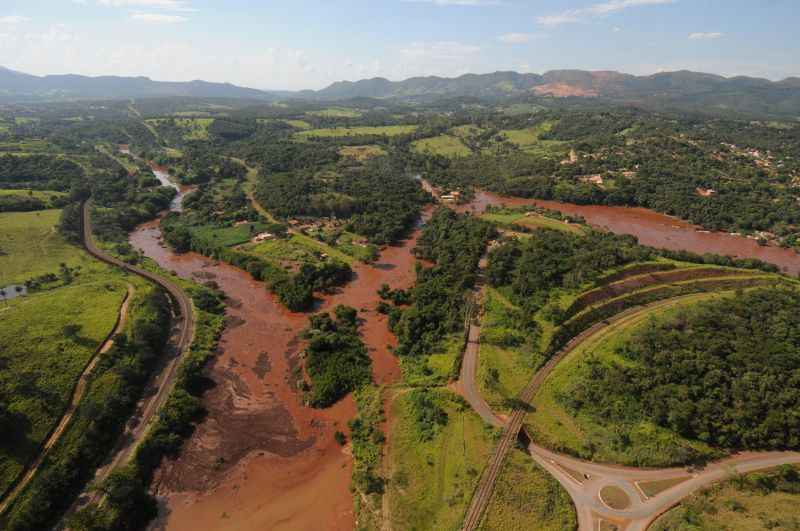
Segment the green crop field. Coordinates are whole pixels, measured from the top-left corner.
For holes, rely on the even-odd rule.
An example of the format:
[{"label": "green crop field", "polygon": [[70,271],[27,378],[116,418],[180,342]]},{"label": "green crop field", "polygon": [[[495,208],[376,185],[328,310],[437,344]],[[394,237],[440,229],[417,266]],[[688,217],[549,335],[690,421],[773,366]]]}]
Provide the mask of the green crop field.
[{"label": "green crop field", "polygon": [[[796,467],[787,467],[779,471],[770,471],[754,473],[743,477],[738,477],[696,493],[657,520],[651,527],[651,531],[692,531],[697,530],[724,531],[759,531],[800,529],[800,482],[797,478],[800,468]],[[787,481],[781,477],[783,470],[796,477],[793,481]]]},{"label": "green crop field", "polygon": [[295,138],[305,140],[315,137],[337,137],[378,135],[383,136],[394,136],[412,133],[417,129],[417,125],[396,125],[392,126],[369,126],[353,127],[331,128],[308,130],[295,134]]},{"label": "green crop field", "polygon": [[447,157],[464,157],[472,154],[471,150],[456,136],[444,135],[418,140],[412,143],[412,150],[417,153],[433,155],[439,155]]},{"label": "green crop field", "polygon": [[[630,364],[615,351],[653,317],[668,317],[695,303],[721,296],[721,293],[703,293],[669,301],[655,309],[626,318],[609,326],[591,337],[571,352],[556,367],[540,388],[533,401],[534,411],[527,416],[525,422],[531,436],[540,444],[561,451],[567,451],[586,459],[635,466],[668,466],[676,464],[676,460],[688,450],[710,457],[719,457],[719,452],[702,443],[684,439],[669,430],[657,426],[650,422],[640,422],[630,426],[600,425],[586,415],[572,416],[558,398],[560,393],[568,393],[571,388],[587,377],[585,360],[591,356],[603,361],[613,360],[622,364]],[[628,430],[628,444],[620,444],[617,438],[618,432]]]},{"label": "green crop field", "polygon": [[102,266],[79,248],[66,242],[56,229],[61,210],[46,210],[33,212],[0,213],[0,286],[16,283],[21,283],[33,277],[47,273],[58,273],[60,264],[64,263],[70,267],[81,266],[83,270],[94,269]]},{"label": "green crop field", "polygon": [[577,518],[572,500],[564,488],[532,459],[527,453],[515,449],[509,455],[498,478],[494,492],[479,529],[483,531],[571,531],[577,529]]},{"label": "green crop field", "polygon": [[306,112],[306,114],[310,116],[314,116],[332,118],[359,118],[363,113],[353,109],[342,107],[331,107],[322,110]]},{"label": "green crop field", "polygon": [[447,413],[447,424],[437,429],[431,440],[425,440],[412,406],[412,391],[397,397],[392,406],[393,427],[390,431],[389,455],[391,472],[387,493],[389,500],[392,528],[399,529],[450,531],[459,529],[465,512],[493,446],[494,432],[456,395],[446,390],[435,390],[430,392],[436,403]]}]

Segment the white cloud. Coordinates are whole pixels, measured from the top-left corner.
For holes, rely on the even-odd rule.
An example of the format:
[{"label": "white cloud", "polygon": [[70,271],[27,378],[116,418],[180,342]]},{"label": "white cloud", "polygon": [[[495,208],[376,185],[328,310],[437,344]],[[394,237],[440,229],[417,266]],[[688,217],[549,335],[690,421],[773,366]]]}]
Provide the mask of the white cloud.
[{"label": "white cloud", "polygon": [[609,0],[607,2],[596,4],[583,8],[570,9],[557,14],[541,16],[536,19],[539,24],[550,26],[581,22],[589,19],[603,16],[622,11],[629,8],[642,6],[672,4],[677,0]]},{"label": "white cloud", "polygon": [[689,34],[688,38],[691,40],[711,40],[720,38],[725,35],[721,32],[697,32]]},{"label": "white cloud", "polygon": [[134,8],[151,8],[175,11],[195,11],[190,6],[188,0],[96,0],[97,4],[101,6],[111,7]]},{"label": "white cloud", "polygon": [[31,20],[27,17],[16,15],[9,15],[7,16],[0,16],[0,24],[5,25],[14,25],[26,22]]},{"label": "white cloud", "polygon": [[504,43],[511,44],[522,44],[530,42],[534,36],[528,33],[509,33],[499,36],[498,39],[499,41]]},{"label": "white cloud", "polygon": [[182,16],[157,13],[132,13],[130,17],[135,20],[142,22],[153,24],[170,24],[181,23],[187,21],[187,18]]}]

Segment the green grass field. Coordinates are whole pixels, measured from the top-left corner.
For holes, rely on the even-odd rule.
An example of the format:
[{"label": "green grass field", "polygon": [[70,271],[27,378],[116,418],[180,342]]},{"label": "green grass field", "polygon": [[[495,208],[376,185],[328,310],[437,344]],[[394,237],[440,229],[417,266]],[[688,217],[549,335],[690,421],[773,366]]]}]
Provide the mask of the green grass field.
[{"label": "green grass field", "polygon": [[544,122],[536,126],[527,129],[515,130],[505,130],[500,132],[500,135],[510,142],[518,146],[521,150],[529,153],[552,157],[559,156],[563,156],[569,151],[563,142],[548,140],[541,140],[540,136],[551,129],[554,124],[553,122]]},{"label": "green grass field", "polygon": [[[215,118],[200,117],[202,118],[174,118],[175,125],[179,128],[183,130],[183,138],[186,140],[207,140],[209,137],[208,128],[213,122]],[[157,126],[161,123],[170,120],[163,118],[152,118],[145,121],[146,124]]]},{"label": "green grass field", "polygon": [[0,213],[0,268],[0,286],[16,283],[21,283],[33,277],[48,273],[58,273],[59,265],[63,263],[70,267],[80,266],[84,271],[105,268],[100,263],[95,261],[78,247],[67,243],[56,229],[61,210],[46,210],[36,212]]},{"label": "green grass field", "polygon": [[758,477],[774,477],[775,471],[756,473],[722,483],[696,493],[660,518],[651,526],[650,531],[748,531],[793,530],[800,529],[800,494],[762,488],[756,484]]},{"label": "green grass field", "polygon": [[545,228],[569,232],[576,234],[582,234],[584,231],[580,225],[568,223],[554,219],[532,212],[528,214],[521,212],[509,212],[500,211],[482,214],[481,218],[493,223],[496,223],[502,226],[518,225],[532,229]]},{"label": "green grass field", "polygon": [[517,449],[511,451],[498,478],[494,492],[479,529],[483,531],[571,531],[577,529],[577,518],[572,501],[566,490],[527,454]]},{"label": "green grass field", "polygon": [[63,197],[68,195],[64,192],[36,190],[22,189],[0,189],[0,196],[10,196],[33,197],[45,201],[49,201],[50,199]]},{"label": "green grass field", "polygon": [[[0,445],[0,491],[4,490],[32,457],[66,407],[73,386],[84,367],[108,333],[113,329],[127,285],[120,275],[110,270],[106,273],[78,279],[71,285],[18,298],[0,304],[0,344],[5,345],[0,354],[0,389],[8,401],[10,411],[18,417],[19,430],[11,435],[11,443]],[[64,333],[67,324],[79,327],[74,335]]]},{"label": "green grass field", "polygon": [[[572,416],[558,398],[559,393],[567,393],[586,376],[585,360],[590,356],[602,361],[615,361],[622,364],[630,363],[616,353],[616,349],[627,341],[638,328],[644,325],[653,317],[667,317],[681,312],[683,308],[701,301],[722,296],[718,293],[702,293],[665,302],[662,306],[647,312],[628,317],[607,327],[594,335],[569,354],[560,362],[541,387],[532,402],[535,411],[528,415],[525,422],[530,435],[540,444],[561,451],[568,451],[583,458],[603,462],[616,463],[634,466],[669,466],[677,464],[689,448],[698,454],[717,458],[718,452],[699,442],[686,440],[667,430],[649,422],[640,422],[629,426],[601,425],[586,415]],[[622,432],[626,432],[626,438],[619,438]]]},{"label": "green grass field", "polygon": [[316,129],[296,133],[294,137],[301,140],[306,140],[313,137],[339,137],[380,135],[389,137],[412,133],[417,129],[417,125],[395,125],[393,126],[373,126],[351,127]]},{"label": "green grass field", "polygon": [[446,531],[459,529],[465,512],[493,445],[494,433],[460,398],[446,390],[432,391],[438,404],[446,411],[448,418],[447,425],[439,429],[432,440],[423,440],[411,405],[410,392],[399,396],[392,403],[392,416],[394,420],[390,433],[389,450],[391,474],[387,492],[393,529]]},{"label": "green grass field", "polygon": [[305,114],[312,116],[332,118],[357,118],[363,115],[360,111],[349,108],[341,107],[331,107],[316,111],[310,111]]},{"label": "green grass field", "polygon": [[350,264],[354,263],[355,257],[308,236],[300,234],[292,234],[289,238],[285,239],[267,241],[246,246],[243,250],[280,263],[299,264],[307,263],[311,264],[318,263],[323,253],[334,259]]},{"label": "green grass field", "polygon": [[243,244],[249,242],[252,237],[266,229],[267,225],[262,223],[255,222],[241,225],[228,227],[202,226],[192,228],[193,236],[199,239],[207,242],[211,245],[219,245],[227,247]]},{"label": "green grass field", "polygon": [[[129,283],[137,284],[137,280],[128,278],[122,273],[94,259],[77,246],[67,243],[56,230],[60,211],[48,210],[37,212],[0,214],[0,246],[4,254],[0,255],[0,286],[21,282],[46,273],[56,274],[60,280],[50,284],[48,289],[0,303],[0,389],[0,394],[10,405],[10,410],[19,416],[20,433],[10,446],[0,445],[0,492],[4,489],[31,456],[63,411],[75,380],[100,343],[114,326],[120,304]],[[68,281],[60,273],[62,262],[72,269]],[[67,325],[78,326],[72,333],[64,333]]]},{"label": "green grass field", "polygon": [[412,150],[417,153],[433,155],[439,155],[447,157],[465,157],[471,155],[472,152],[458,137],[449,135],[440,135],[440,136],[418,140],[412,143]]},{"label": "green grass field", "polygon": [[[513,305],[497,291],[492,288],[486,288],[479,359],[476,377],[478,388],[482,395],[495,411],[503,411],[508,409],[507,400],[515,397],[527,383],[541,361],[541,357],[537,352],[533,352],[530,344],[525,344],[525,334],[515,329],[506,315],[508,309],[514,309]],[[514,346],[510,344],[517,341],[522,344]]]}]

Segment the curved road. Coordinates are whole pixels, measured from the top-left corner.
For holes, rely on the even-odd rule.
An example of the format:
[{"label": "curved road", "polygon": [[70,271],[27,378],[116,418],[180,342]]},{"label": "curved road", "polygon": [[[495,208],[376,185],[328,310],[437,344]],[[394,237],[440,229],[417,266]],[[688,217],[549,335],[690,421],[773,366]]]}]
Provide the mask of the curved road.
[{"label": "curved road", "polygon": [[[92,238],[91,221],[91,199],[83,205],[83,239],[86,250],[99,260],[142,277],[164,289],[178,308],[178,322],[171,341],[174,346],[174,351],[151,383],[152,393],[146,390],[143,398],[137,406],[137,410],[125,429],[125,433],[116,447],[111,461],[96,472],[95,481],[100,482],[106,479],[114,469],[121,464],[127,463],[134,451],[147,433],[152,420],[167,400],[175,384],[179,363],[188,352],[193,338],[194,327],[193,306],[190,298],[173,282],[144,269],[124,262],[107,254],[96,246]],[[98,497],[94,495],[90,501],[95,501]]]},{"label": "curved road", "polygon": [[[709,465],[699,472],[684,468],[650,469],[605,465],[584,461],[556,453],[532,443],[527,447],[532,457],[562,484],[575,503],[580,531],[593,531],[601,528],[601,523],[613,524],[626,531],[645,531],[656,518],[700,488],[727,478],[733,473],[745,473],[786,464],[800,463],[800,452],[769,452],[740,454]],[[480,330],[479,325],[471,325],[458,388],[476,412],[490,425],[504,428],[504,432],[482,476],[464,521],[463,530],[477,529],[490,499],[506,455],[518,437],[526,411],[516,409],[506,422],[493,411],[480,394],[474,381],[478,362]],[[599,323],[572,339],[567,346],[538,371],[519,396],[526,402],[530,402],[541,384],[564,357],[589,338],[613,324],[645,315],[654,309],[694,295],[688,295],[629,309],[603,322]],[[616,487],[628,494],[629,504],[625,509],[615,510],[604,503],[600,495],[602,488],[611,486]],[[653,492],[651,497],[646,496],[641,484],[664,482],[669,482]]]},{"label": "curved road", "polygon": [[3,514],[16,497],[30,482],[40,467],[46,456],[63,434],[85,393],[89,379],[101,356],[109,350],[113,344],[113,337],[122,332],[127,320],[127,312],[130,301],[135,291],[133,286],[129,284],[124,298],[120,307],[115,325],[98,348],[81,373],[73,389],[67,409],[42,446],[39,455],[24,469],[15,487],[6,493],[0,505],[0,514]]}]

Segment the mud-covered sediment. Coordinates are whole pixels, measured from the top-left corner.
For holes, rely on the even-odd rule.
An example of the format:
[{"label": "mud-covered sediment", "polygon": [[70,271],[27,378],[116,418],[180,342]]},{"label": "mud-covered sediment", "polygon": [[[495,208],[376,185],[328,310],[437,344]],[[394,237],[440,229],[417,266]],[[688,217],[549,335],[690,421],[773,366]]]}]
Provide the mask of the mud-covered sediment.
[{"label": "mud-covered sediment", "polygon": [[[215,385],[203,396],[208,415],[185,445],[180,457],[161,466],[153,484],[162,504],[162,516],[154,527],[162,529],[353,529],[354,521],[352,498],[349,489],[352,464],[348,447],[342,448],[333,440],[334,431],[347,432],[347,421],[355,415],[355,404],[350,396],[325,411],[304,407],[295,382],[303,348],[300,337],[309,315],[289,312],[261,284],[237,268],[191,253],[177,255],[162,245],[157,221],[140,226],[131,236],[131,243],[162,266],[186,278],[216,282],[228,299],[226,327],[220,341],[219,351],[207,373]],[[400,378],[399,362],[390,350],[397,342],[388,330],[386,317],[375,310],[379,301],[377,291],[384,282],[394,288],[410,288],[415,278],[415,258],[411,255],[419,230],[409,240],[383,250],[377,264],[355,264],[353,281],[321,302],[320,312],[344,303],[357,309],[362,323],[362,334],[373,361],[374,380],[379,384],[390,383]]]}]

